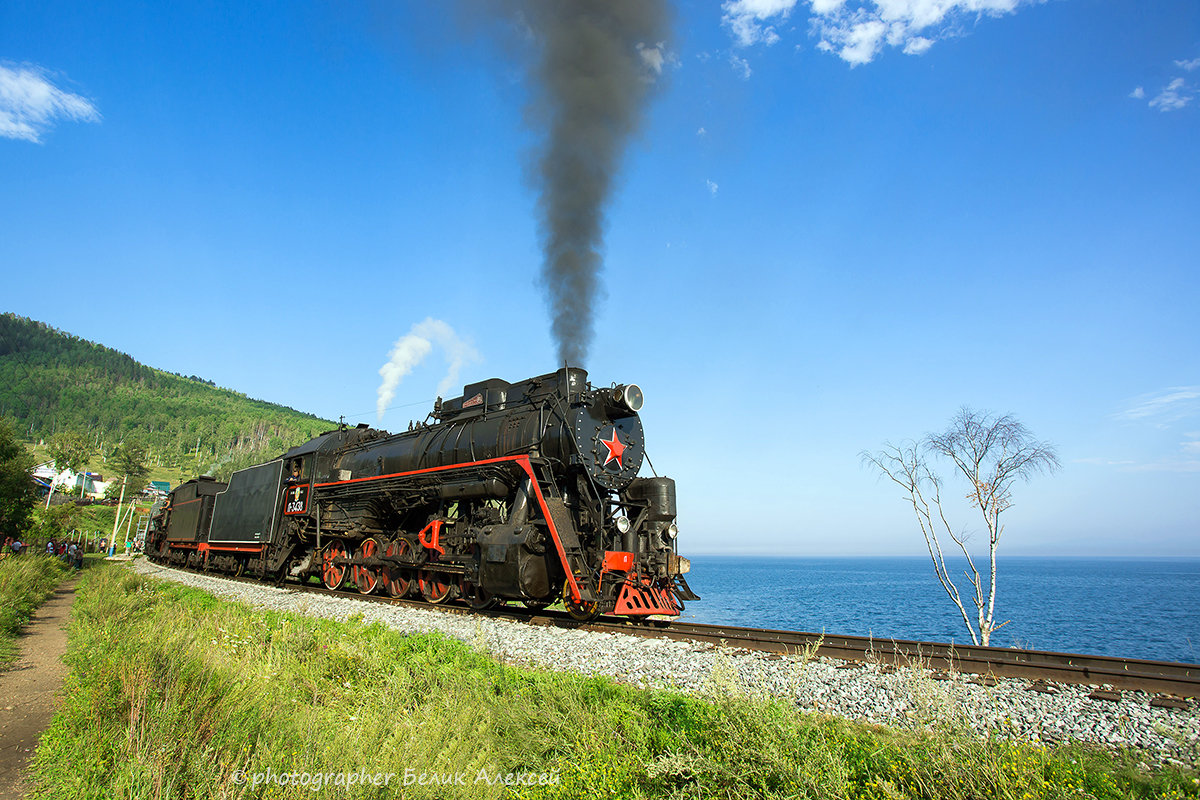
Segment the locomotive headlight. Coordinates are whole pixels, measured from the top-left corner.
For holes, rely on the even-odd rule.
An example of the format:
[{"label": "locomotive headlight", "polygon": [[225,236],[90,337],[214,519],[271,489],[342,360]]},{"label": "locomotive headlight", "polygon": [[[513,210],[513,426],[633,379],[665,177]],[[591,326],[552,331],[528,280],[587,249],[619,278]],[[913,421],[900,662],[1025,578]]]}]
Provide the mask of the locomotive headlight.
[{"label": "locomotive headlight", "polygon": [[663,531],[665,537],[669,540],[675,539],[678,534],[678,528],[676,523],[672,522]]},{"label": "locomotive headlight", "polygon": [[644,403],[644,395],[638,384],[618,385],[614,390],[614,399],[622,406],[633,412],[639,411],[642,407]]},{"label": "locomotive headlight", "polygon": [[619,532],[623,534],[628,532],[631,527],[631,523],[628,517],[621,515],[615,519],[616,526]]}]

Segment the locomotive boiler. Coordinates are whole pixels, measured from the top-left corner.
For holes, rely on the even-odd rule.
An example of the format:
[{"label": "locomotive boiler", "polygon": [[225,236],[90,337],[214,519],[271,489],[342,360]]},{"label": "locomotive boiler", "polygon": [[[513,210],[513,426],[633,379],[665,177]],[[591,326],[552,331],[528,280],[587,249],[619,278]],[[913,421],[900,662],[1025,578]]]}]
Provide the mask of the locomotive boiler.
[{"label": "locomotive boiler", "polygon": [[674,480],[664,477],[637,477],[644,459],[641,389],[634,383],[593,388],[584,369],[566,368],[514,384],[497,379],[466,385],[462,396],[437,403],[426,420],[397,435],[363,425],[329,431],[271,461],[233,474],[228,485],[201,478],[181,485],[153,522],[150,547],[155,560],[275,580],[319,578],[328,589],[350,586],[363,593],[384,592],[394,597],[419,596],[434,604],[460,599],[478,608],[513,600],[537,608],[561,599],[573,617],[585,621],[605,612],[632,617],[678,616],[687,600],[697,599],[684,578],[690,562],[679,554]]}]

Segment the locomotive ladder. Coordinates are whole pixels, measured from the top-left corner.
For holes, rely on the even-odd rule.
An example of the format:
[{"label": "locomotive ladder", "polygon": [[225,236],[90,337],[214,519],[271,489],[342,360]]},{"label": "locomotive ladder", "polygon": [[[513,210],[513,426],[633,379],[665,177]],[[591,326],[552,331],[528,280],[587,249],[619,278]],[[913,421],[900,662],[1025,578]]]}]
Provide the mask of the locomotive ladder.
[{"label": "locomotive ladder", "polygon": [[594,587],[591,572],[573,522],[554,481],[540,466],[537,468],[538,486],[552,523],[556,530],[565,555],[579,588],[582,600],[589,603],[599,600]]}]

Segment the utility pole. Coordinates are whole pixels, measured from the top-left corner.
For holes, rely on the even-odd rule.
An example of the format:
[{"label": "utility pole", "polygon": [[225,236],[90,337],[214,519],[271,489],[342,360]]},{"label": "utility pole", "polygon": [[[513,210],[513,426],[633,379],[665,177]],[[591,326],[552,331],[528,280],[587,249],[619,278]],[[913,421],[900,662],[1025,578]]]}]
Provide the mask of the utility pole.
[{"label": "utility pole", "polygon": [[124,540],[127,544],[125,546],[124,544],[126,555],[131,555],[131,550],[128,544],[130,541],[129,535],[132,524],[132,520],[136,505],[136,500],[131,502],[131,506],[127,515],[126,528]]},{"label": "utility pole", "polygon": [[118,508],[113,528],[112,537],[110,541],[109,556],[113,555],[115,543],[121,516],[120,512],[123,501],[127,480],[127,475],[123,479]]},{"label": "utility pole", "polygon": [[54,492],[54,487],[59,475],[57,471],[57,464],[55,464],[55,474],[50,480],[50,485],[45,508],[48,509]]}]

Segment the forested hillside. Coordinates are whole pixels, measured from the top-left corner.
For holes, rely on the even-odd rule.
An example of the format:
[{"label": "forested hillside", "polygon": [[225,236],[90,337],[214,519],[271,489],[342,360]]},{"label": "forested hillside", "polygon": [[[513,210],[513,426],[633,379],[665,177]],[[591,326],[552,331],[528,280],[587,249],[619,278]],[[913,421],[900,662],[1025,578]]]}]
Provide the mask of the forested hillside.
[{"label": "forested hillside", "polygon": [[142,365],[128,355],[11,313],[0,314],[0,416],[12,420],[20,436],[35,441],[65,434],[81,434],[95,455],[106,457],[124,443],[135,442],[146,451],[149,465],[171,466],[181,471],[223,473],[274,455],[335,425],[331,422],[285,407],[249,398],[196,377],[184,377]]}]

